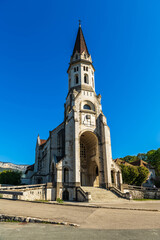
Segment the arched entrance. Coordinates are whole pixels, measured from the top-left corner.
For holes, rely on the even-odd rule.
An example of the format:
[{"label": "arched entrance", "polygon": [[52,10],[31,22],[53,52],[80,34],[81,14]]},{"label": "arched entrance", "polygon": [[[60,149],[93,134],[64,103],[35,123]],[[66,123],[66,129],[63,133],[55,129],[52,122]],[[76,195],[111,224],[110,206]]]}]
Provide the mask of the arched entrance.
[{"label": "arched entrance", "polygon": [[94,133],[87,131],[83,133],[82,133],[80,137],[80,160],[81,178],[81,186],[99,186],[99,160],[98,145],[98,141],[97,137]]},{"label": "arched entrance", "polygon": [[120,171],[118,171],[117,174],[117,186],[120,190]]},{"label": "arched entrance", "polygon": [[64,190],[63,193],[63,199],[64,201],[68,201],[69,199],[69,192],[66,190]]},{"label": "arched entrance", "polygon": [[111,174],[112,186],[116,186],[116,174],[115,170],[111,170]]}]

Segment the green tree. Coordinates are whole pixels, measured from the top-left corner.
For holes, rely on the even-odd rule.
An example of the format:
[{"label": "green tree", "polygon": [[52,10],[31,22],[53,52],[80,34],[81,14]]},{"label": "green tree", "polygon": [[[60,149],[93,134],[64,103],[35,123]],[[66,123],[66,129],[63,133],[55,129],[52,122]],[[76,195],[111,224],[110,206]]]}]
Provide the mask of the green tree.
[{"label": "green tree", "polygon": [[149,170],[145,167],[143,167],[139,166],[141,167],[133,166],[133,167],[131,166],[121,165],[121,169],[122,173],[123,182],[130,185],[134,185],[139,186],[143,184],[147,179],[149,175]]},{"label": "green tree", "polygon": [[138,177],[138,171],[137,167],[133,167],[124,165],[121,165],[122,174],[123,182],[130,185],[134,185],[135,182],[137,177]]},{"label": "green tree", "polygon": [[149,176],[149,172],[148,168],[147,168],[143,166],[139,166],[137,167],[138,173],[138,175],[135,181],[135,185],[140,186],[145,182],[147,181],[145,180],[147,180]]},{"label": "green tree", "polygon": [[122,158],[121,159],[129,163],[137,160],[137,157],[136,156],[132,156],[128,155]]},{"label": "green tree", "polygon": [[160,176],[160,148],[156,149],[158,150],[152,150],[148,152],[147,153],[148,159],[147,157],[147,162],[152,165],[155,169],[157,177],[158,176]]},{"label": "green tree", "polygon": [[22,173],[18,171],[7,170],[0,173],[0,184],[6,184],[15,185],[19,185],[21,182],[21,175]]}]

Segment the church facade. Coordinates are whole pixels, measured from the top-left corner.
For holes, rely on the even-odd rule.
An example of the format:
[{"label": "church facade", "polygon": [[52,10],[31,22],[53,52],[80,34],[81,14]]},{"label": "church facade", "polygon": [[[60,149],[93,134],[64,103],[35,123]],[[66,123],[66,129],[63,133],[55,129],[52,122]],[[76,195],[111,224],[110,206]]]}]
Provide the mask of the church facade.
[{"label": "church facade", "polygon": [[80,24],[79,27],[75,44],[67,73],[68,73],[68,93],[64,107],[64,121],[57,127],[53,130],[49,132],[49,136],[47,140],[42,139],[38,136],[36,145],[35,164],[28,169],[27,174],[31,184],[37,184],[49,182],[53,183],[54,194],[55,198],[59,198],[71,200],[77,200],[77,189],[83,189],[83,186],[88,186],[104,188],[110,189],[111,185],[121,189],[122,179],[120,167],[112,160],[110,130],[107,124],[106,118],[102,112],[101,95],[97,95],[95,91],[95,81],[94,74],[95,70],[84,37],[81,26]]}]

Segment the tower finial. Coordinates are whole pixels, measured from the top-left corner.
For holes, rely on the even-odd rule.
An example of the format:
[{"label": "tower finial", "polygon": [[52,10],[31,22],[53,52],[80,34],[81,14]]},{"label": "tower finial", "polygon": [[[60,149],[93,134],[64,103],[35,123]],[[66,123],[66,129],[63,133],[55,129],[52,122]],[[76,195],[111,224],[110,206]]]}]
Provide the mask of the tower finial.
[{"label": "tower finial", "polygon": [[79,27],[81,27],[81,20],[79,20]]}]

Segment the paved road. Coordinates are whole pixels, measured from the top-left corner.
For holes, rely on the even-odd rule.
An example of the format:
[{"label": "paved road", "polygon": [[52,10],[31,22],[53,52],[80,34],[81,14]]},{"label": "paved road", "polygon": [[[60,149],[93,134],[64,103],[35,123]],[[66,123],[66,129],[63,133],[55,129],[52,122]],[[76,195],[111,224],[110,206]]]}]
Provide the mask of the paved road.
[{"label": "paved road", "polygon": [[92,208],[85,207],[56,205],[51,204],[35,203],[19,201],[8,200],[0,199],[0,214],[4,214],[20,216],[28,217],[26,216],[48,219],[55,221],[62,221],[80,224],[80,228],[91,229],[150,229],[160,229],[160,212],[144,211],[125,210],[119,209],[118,210],[114,209]]},{"label": "paved road", "polygon": [[160,211],[160,200],[152,200],[140,201],[130,200],[132,201],[126,200],[122,200],[124,201],[118,201],[120,202],[116,201],[108,202],[107,204],[105,203],[101,203],[97,204],[99,203],[95,204],[98,205],[109,207],[113,207],[133,209],[150,209],[155,210],[155,209]]},{"label": "paved road", "polygon": [[55,226],[48,224],[37,224],[7,223],[0,223],[0,240],[15,240],[19,239],[28,240],[39,240],[43,239],[48,240],[55,240],[53,239],[60,240],[64,239],[67,240],[99,240],[103,239],[116,240],[158,240],[160,239],[160,229],[144,230],[107,230],[85,229],[70,227],[59,226]]},{"label": "paved road", "polygon": [[[119,199],[115,201],[110,201],[103,203],[104,202],[97,203],[99,202],[92,203],[94,202],[89,203],[85,203],[81,202],[77,203],[73,202],[65,202],[66,206],[67,204],[71,205],[75,205],[77,204],[79,206],[99,206],[103,207],[110,208],[134,209],[141,209],[152,210],[156,210],[160,211],[160,200],[149,200],[141,201],[131,200]],[[55,200],[53,203],[57,203]]]}]

